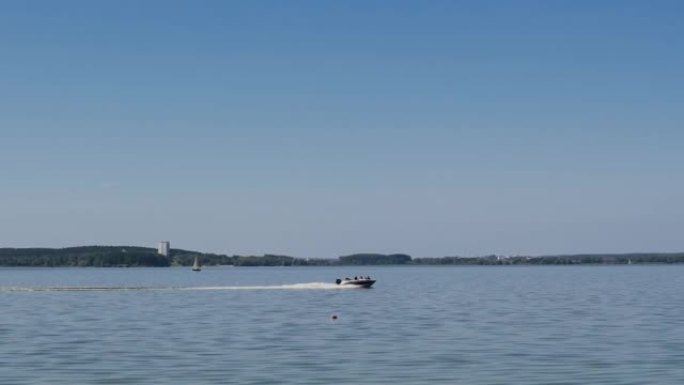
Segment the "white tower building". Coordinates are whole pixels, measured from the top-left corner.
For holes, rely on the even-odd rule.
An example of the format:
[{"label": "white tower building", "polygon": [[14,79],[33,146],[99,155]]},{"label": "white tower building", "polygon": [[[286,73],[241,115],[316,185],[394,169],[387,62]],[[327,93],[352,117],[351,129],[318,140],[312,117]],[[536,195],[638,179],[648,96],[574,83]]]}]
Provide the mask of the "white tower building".
[{"label": "white tower building", "polygon": [[158,247],[158,254],[169,257],[170,243],[169,241],[160,241]]}]

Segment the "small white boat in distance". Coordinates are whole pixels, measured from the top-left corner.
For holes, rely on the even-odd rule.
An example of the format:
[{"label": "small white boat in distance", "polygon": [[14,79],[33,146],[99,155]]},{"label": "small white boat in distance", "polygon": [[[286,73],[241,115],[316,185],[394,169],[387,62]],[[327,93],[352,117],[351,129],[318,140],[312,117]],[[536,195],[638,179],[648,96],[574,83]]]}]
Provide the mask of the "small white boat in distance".
[{"label": "small white boat in distance", "polygon": [[201,267],[199,261],[199,257],[195,255],[193,264],[192,269],[192,271],[198,272],[201,271]]},{"label": "small white boat in distance", "polygon": [[347,277],[343,279],[337,279],[336,282],[339,285],[347,285],[360,287],[365,288],[369,288],[377,281],[368,276],[364,277],[357,277],[351,278]]}]

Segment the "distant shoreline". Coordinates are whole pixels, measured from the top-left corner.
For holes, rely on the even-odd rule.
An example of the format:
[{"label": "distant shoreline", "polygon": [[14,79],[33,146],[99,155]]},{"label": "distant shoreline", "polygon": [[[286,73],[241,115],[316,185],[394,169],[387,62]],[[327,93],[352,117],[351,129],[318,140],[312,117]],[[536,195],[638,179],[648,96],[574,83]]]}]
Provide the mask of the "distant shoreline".
[{"label": "distant shoreline", "polygon": [[223,255],[178,249],[170,249],[168,256],[158,254],[157,249],[133,246],[81,246],[62,248],[0,248],[0,266],[33,267],[154,267],[191,266],[194,258],[198,256],[203,266],[347,266],[398,265],[421,266],[452,266],[456,265],[469,266],[512,265],[611,265],[644,264],[671,264],[684,263],[684,252],[668,253],[581,254],[540,256],[503,256],[493,255],[470,257],[455,256],[414,258],[406,254],[391,254],[361,253],[327,259],[301,258],[283,255],[267,254],[260,256]]}]

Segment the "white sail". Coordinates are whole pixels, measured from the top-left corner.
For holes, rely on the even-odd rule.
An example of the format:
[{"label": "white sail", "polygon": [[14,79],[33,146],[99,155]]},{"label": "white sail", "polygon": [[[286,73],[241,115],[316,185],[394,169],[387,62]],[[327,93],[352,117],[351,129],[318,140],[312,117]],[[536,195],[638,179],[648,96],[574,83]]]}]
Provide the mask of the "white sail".
[{"label": "white sail", "polygon": [[192,268],[193,271],[201,271],[201,267],[199,261],[199,256],[195,256]]}]

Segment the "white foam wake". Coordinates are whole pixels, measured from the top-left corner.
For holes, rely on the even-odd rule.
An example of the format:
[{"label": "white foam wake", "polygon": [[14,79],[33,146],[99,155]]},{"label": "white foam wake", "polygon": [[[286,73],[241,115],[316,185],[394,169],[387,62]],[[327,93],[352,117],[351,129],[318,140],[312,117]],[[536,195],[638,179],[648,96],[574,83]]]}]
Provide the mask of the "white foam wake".
[{"label": "white foam wake", "polygon": [[342,289],[354,288],[353,285],[339,285],[335,283],[315,282],[309,283],[301,283],[277,285],[250,285],[242,286],[238,285],[232,286],[218,286],[192,287],[183,288],[180,290],[319,290]]},{"label": "white foam wake", "polygon": [[79,292],[108,291],[170,291],[215,290],[313,290],[350,289],[358,288],[354,285],[339,285],[334,283],[318,282],[311,282],[309,283],[300,283],[276,285],[245,285],[217,286],[201,286],[179,287],[155,287],[133,286],[87,287],[0,287],[0,292]]}]

